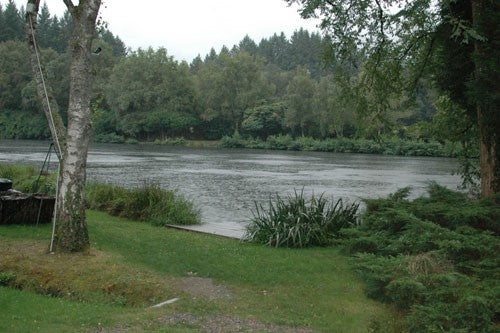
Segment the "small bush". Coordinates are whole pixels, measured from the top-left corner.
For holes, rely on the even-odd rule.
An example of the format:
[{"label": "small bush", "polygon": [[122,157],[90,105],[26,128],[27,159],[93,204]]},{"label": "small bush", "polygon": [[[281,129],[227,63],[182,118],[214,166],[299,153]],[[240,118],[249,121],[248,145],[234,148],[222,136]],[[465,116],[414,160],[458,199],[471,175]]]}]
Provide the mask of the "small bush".
[{"label": "small bush", "polygon": [[173,224],[182,225],[199,224],[199,213],[194,207],[192,203],[177,193],[161,189],[158,185],[145,183],[144,186],[133,189],[127,189],[106,184],[100,184],[94,183],[88,185],[86,189],[86,200],[88,208],[105,211],[113,215],[144,221],[148,221],[156,225],[162,225]]},{"label": "small bush", "polygon": [[224,136],[220,141],[220,146],[226,148],[241,148],[245,147],[245,144],[243,138],[238,134],[236,134],[232,137],[228,136]]},{"label": "small bush", "polygon": [[284,200],[277,195],[274,203],[270,200],[268,210],[257,204],[253,219],[247,228],[245,238],[251,241],[277,247],[289,247],[300,248],[312,246],[324,246],[332,243],[338,236],[341,228],[353,226],[356,222],[356,215],[358,208],[358,204],[345,204],[341,198],[334,204],[330,203],[321,195],[317,197],[313,196],[308,201],[300,191]]},{"label": "small bush", "polygon": [[137,139],[133,138],[127,138],[125,141],[126,144],[137,144],[140,142]]},{"label": "small bush", "polygon": [[457,321],[460,327],[466,328],[474,332],[488,332],[493,330],[494,305],[486,299],[480,296],[476,296],[468,295],[460,300],[457,305],[458,309],[457,313],[460,315]]},{"label": "small bush", "polygon": [[98,134],[94,136],[94,141],[98,143],[125,143],[126,139],[122,136],[115,133],[108,133],[106,134]]},{"label": "small bush", "polygon": [[162,140],[158,139],[157,138],[154,142],[154,144],[161,145],[185,145],[186,143],[185,139],[182,137],[179,137],[175,138],[166,138]]},{"label": "small bush", "polygon": [[339,234],[342,238],[341,243],[348,253],[357,253],[357,265],[367,284],[367,295],[376,299],[393,303],[397,308],[406,312],[409,332],[492,332],[500,317],[498,305],[498,281],[500,277],[500,258],[498,254],[500,243],[498,236],[499,206],[497,197],[480,200],[469,200],[465,194],[452,191],[433,183],[429,185],[428,196],[407,201],[408,190],[403,189],[385,199],[366,200],[367,209],[361,217],[361,224],[355,228],[341,230]]},{"label": "small bush", "polygon": [[5,272],[0,272],[0,286],[7,286],[13,282],[14,282],[16,278],[16,274],[13,272],[7,271]]},{"label": "small bush", "polygon": [[366,294],[370,297],[381,301],[388,302],[392,299],[387,294],[386,287],[394,280],[404,276],[404,256],[392,257],[383,257],[372,254],[358,254],[355,265],[357,269],[365,279],[366,283]]},{"label": "small bush", "polygon": [[43,174],[39,178],[40,170],[31,166],[7,165],[0,164],[0,178],[6,178],[13,181],[13,188],[24,193],[42,193],[55,194],[55,182],[56,184],[55,174]]},{"label": "small bush", "polygon": [[386,288],[388,294],[392,302],[398,309],[403,310],[409,310],[413,305],[421,302],[424,298],[425,287],[422,283],[409,278],[403,278],[391,281]]}]

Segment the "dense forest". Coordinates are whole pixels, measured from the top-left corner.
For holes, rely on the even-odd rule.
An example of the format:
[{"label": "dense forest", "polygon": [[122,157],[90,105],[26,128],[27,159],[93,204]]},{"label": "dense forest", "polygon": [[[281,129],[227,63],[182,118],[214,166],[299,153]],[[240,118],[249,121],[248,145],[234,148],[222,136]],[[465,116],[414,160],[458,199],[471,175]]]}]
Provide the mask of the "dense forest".
[{"label": "dense forest", "polygon": [[[383,136],[444,141],[446,136],[441,129],[446,127],[434,105],[438,97],[428,80],[421,79],[413,92],[394,97],[388,112],[381,114],[370,108],[376,108],[376,101],[361,100],[353,95],[349,80],[337,80],[343,74],[348,73],[352,82],[360,75],[362,54],[352,63],[338,63],[329,55],[331,42],[319,34],[300,29],[288,37],[283,33],[264,38],[258,44],[247,35],[236,45],[218,50],[212,49],[207,55],[194,58],[191,63],[175,60],[164,48],[129,50],[122,40],[106,28],[101,27],[94,46],[102,51],[93,56],[93,72],[95,76],[93,104],[94,141],[103,142],[129,142],[162,140],[179,137],[190,139],[218,139],[236,134],[265,140],[270,135],[286,135],[319,139],[339,137],[377,139]],[[38,100],[30,67],[24,29],[24,9],[9,1],[4,7],[0,6],[0,138],[35,139],[47,139],[50,134]],[[69,65],[67,49],[72,18],[67,13],[60,17],[51,15],[45,4],[39,14],[38,42],[42,52],[42,62],[47,79],[64,117],[68,102],[69,81],[68,76]]]}]

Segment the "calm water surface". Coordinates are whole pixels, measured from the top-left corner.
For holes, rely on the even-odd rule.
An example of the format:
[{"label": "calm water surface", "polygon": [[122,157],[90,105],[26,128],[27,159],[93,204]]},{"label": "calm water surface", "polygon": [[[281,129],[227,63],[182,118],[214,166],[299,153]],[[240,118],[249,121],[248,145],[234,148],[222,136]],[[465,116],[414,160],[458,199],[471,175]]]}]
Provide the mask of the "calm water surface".
[{"label": "calm water surface", "polygon": [[[435,181],[455,190],[460,181],[459,177],[451,173],[458,168],[457,159],[420,157],[406,157],[360,154],[347,154],[231,149],[203,149],[149,145],[130,145],[96,144],[91,147],[88,160],[88,181],[101,181],[128,187],[138,186],[145,181],[152,181],[167,189],[176,189],[194,202],[201,212],[203,224],[193,229],[227,235],[239,236],[252,215],[255,201],[265,203],[274,194],[286,195],[303,188],[305,193],[323,193],[330,198],[344,197],[354,200],[384,196],[402,187],[413,186],[412,197],[424,194],[428,181]],[[49,142],[0,140],[0,163],[14,163],[33,164],[41,167],[49,146]]]}]

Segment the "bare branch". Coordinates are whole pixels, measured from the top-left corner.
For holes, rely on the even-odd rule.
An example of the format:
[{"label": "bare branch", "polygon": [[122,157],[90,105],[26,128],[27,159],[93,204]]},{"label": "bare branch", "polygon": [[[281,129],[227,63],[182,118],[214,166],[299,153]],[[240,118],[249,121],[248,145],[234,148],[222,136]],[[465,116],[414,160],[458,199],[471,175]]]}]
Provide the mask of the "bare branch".
[{"label": "bare branch", "polygon": [[404,60],[415,46],[418,46],[422,39],[426,38],[432,34],[429,32],[425,32],[420,35],[415,37],[414,37],[413,41],[407,46],[403,52],[402,51],[400,55],[398,58],[398,62],[400,62]]},{"label": "bare branch", "polygon": [[385,37],[384,24],[384,14],[383,9],[381,5],[379,0],[375,0],[376,3],[378,7],[379,17],[380,28],[380,32],[382,39],[382,45],[385,41]]},{"label": "bare branch", "polygon": [[71,0],[63,0],[64,3],[68,9],[68,11],[72,14],[74,13],[75,9],[75,7]]},{"label": "bare branch", "polygon": [[412,86],[412,90],[415,90],[417,86],[418,82],[422,76],[425,69],[431,57],[432,53],[434,49],[435,36],[433,36],[431,40],[427,51],[422,62],[422,64],[419,69]]}]

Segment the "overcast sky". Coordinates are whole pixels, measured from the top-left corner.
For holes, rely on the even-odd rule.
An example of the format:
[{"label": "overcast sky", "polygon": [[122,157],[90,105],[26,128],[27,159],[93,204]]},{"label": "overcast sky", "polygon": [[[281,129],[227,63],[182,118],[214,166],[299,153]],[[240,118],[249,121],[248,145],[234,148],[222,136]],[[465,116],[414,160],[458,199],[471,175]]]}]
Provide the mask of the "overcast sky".
[{"label": "overcast sky", "polygon": [[[224,44],[230,48],[237,43],[247,34],[257,43],[263,38],[282,31],[289,37],[296,30],[302,27],[312,31],[317,31],[317,21],[301,19],[297,11],[297,7],[288,7],[285,1],[281,0],[146,0],[139,1],[124,0],[104,0],[101,10],[102,17],[109,25],[109,29],[123,40],[127,46],[135,49],[139,47],[164,47],[178,60],[185,60],[190,61],[200,53],[203,58],[213,46],[218,52]],[[46,0],[51,14],[60,16],[64,12],[65,8],[62,0]],[[17,7],[25,6],[27,1],[15,0]],[[8,0],[0,0],[4,8]]]}]

